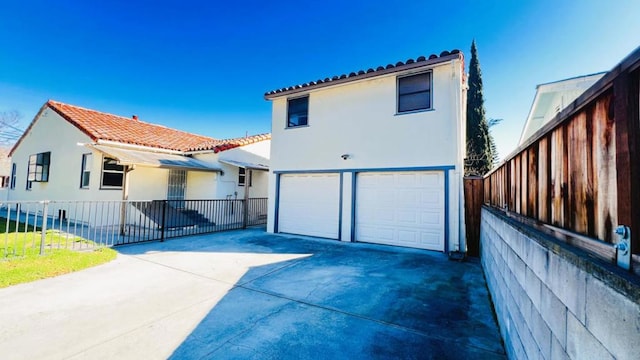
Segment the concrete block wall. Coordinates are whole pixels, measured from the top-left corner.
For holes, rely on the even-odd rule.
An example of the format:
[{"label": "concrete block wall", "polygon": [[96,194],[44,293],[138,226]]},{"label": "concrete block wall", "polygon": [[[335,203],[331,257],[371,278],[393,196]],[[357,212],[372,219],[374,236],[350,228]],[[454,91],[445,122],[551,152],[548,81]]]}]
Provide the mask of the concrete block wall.
[{"label": "concrete block wall", "polygon": [[638,359],[640,355],[640,280],[612,265],[590,258],[584,253],[559,242],[494,210],[483,207],[481,221],[481,259],[508,356],[513,359]]}]

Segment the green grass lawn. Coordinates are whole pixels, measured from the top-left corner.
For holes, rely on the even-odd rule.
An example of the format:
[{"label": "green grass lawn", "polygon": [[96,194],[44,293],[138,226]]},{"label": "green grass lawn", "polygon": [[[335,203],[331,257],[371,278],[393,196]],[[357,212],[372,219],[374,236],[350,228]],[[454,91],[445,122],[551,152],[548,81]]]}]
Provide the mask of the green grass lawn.
[{"label": "green grass lawn", "polygon": [[[91,241],[70,235],[68,237],[55,231],[47,231],[45,243],[45,255],[40,255],[41,232],[24,231],[24,224],[19,224],[18,228],[20,232],[12,232],[6,233],[6,221],[0,217],[0,288],[22,283],[69,273],[108,262],[116,258],[117,252],[107,247],[94,248]],[[62,249],[60,245],[71,248],[73,247],[80,250]],[[15,231],[15,223],[11,225]]]}]

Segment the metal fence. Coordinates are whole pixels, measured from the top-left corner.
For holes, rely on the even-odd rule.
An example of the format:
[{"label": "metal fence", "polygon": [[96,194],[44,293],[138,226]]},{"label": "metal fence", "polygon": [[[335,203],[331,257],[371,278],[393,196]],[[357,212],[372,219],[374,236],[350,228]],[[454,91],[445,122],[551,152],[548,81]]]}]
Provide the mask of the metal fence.
[{"label": "metal fence", "polygon": [[244,228],[251,226],[266,224],[267,198],[254,198],[246,200],[163,200],[141,201],[42,201],[0,202],[0,258],[25,255],[29,249],[38,248],[40,255],[52,249],[84,250],[104,246],[115,246],[192,235]]}]

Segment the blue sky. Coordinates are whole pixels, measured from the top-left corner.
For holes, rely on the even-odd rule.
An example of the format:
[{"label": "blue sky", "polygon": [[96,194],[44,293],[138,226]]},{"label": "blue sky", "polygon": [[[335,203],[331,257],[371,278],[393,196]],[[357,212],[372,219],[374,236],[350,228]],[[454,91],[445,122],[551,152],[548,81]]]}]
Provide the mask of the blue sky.
[{"label": "blue sky", "polygon": [[21,126],[25,127],[46,100],[51,99],[125,116],[136,114],[143,120],[219,138],[233,137],[270,131],[271,104],[263,99],[264,92],[278,88],[458,48],[469,58],[470,42],[476,38],[485,89],[485,106],[488,117],[505,119],[493,129],[501,155],[505,156],[515,148],[538,84],[580,75],[609,70],[640,45],[640,4],[637,0],[595,1],[415,1],[411,2],[371,1],[190,1],[36,1],[1,1],[0,9],[0,111],[17,110],[22,114]]}]

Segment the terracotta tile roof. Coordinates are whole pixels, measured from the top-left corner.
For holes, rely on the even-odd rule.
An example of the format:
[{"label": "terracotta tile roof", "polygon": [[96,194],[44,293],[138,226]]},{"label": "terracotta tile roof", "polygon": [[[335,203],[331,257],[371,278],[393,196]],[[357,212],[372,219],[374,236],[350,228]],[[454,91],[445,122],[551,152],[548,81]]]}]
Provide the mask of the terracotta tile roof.
[{"label": "terracotta tile roof", "polygon": [[294,93],[315,88],[323,87],[385,74],[409,69],[415,67],[447,61],[453,58],[463,56],[459,50],[455,49],[454,50],[441,52],[440,56],[433,54],[428,57],[420,56],[415,59],[409,59],[404,62],[400,61],[395,64],[389,64],[385,66],[379,66],[375,68],[370,68],[366,70],[361,70],[347,74],[337,75],[330,78],[320,79],[305,83],[269,91],[264,94],[265,99],[270,99],[287,94]]},{"label": "terracotta tile roof", "polygon": [[129,118],[96,111],[55,101],[49,100],[46,105],[90,137],[95,141],[101,140],[179,151],[184,151],[202,143],[216,140],[211,138],[141,121],[136,118]]},{"label": "terracotta tile roof", "polygon": [[141,121],[136,118],[124,117],[49,100],[40,110],[25,132],[11,150],[10,155],[15,150],[32,127],[41,114],[46,108],[50,108],[95,141],[101,140],[183,152],[205,150],[212,150],[218,152],[272,138],[270,134],[263,134],[231,139],[222,140],[195,134]]},{"label": "terracotta tile roof", "polygon": [[216,140],[209,141],[202,143],[197,146],[190,149],[191,151],[206,150],[212,150],[216,153],[234,148],[251,144],[271,139],[271,135],[272,134],[268,133],[250,136],[230,139]]}]

